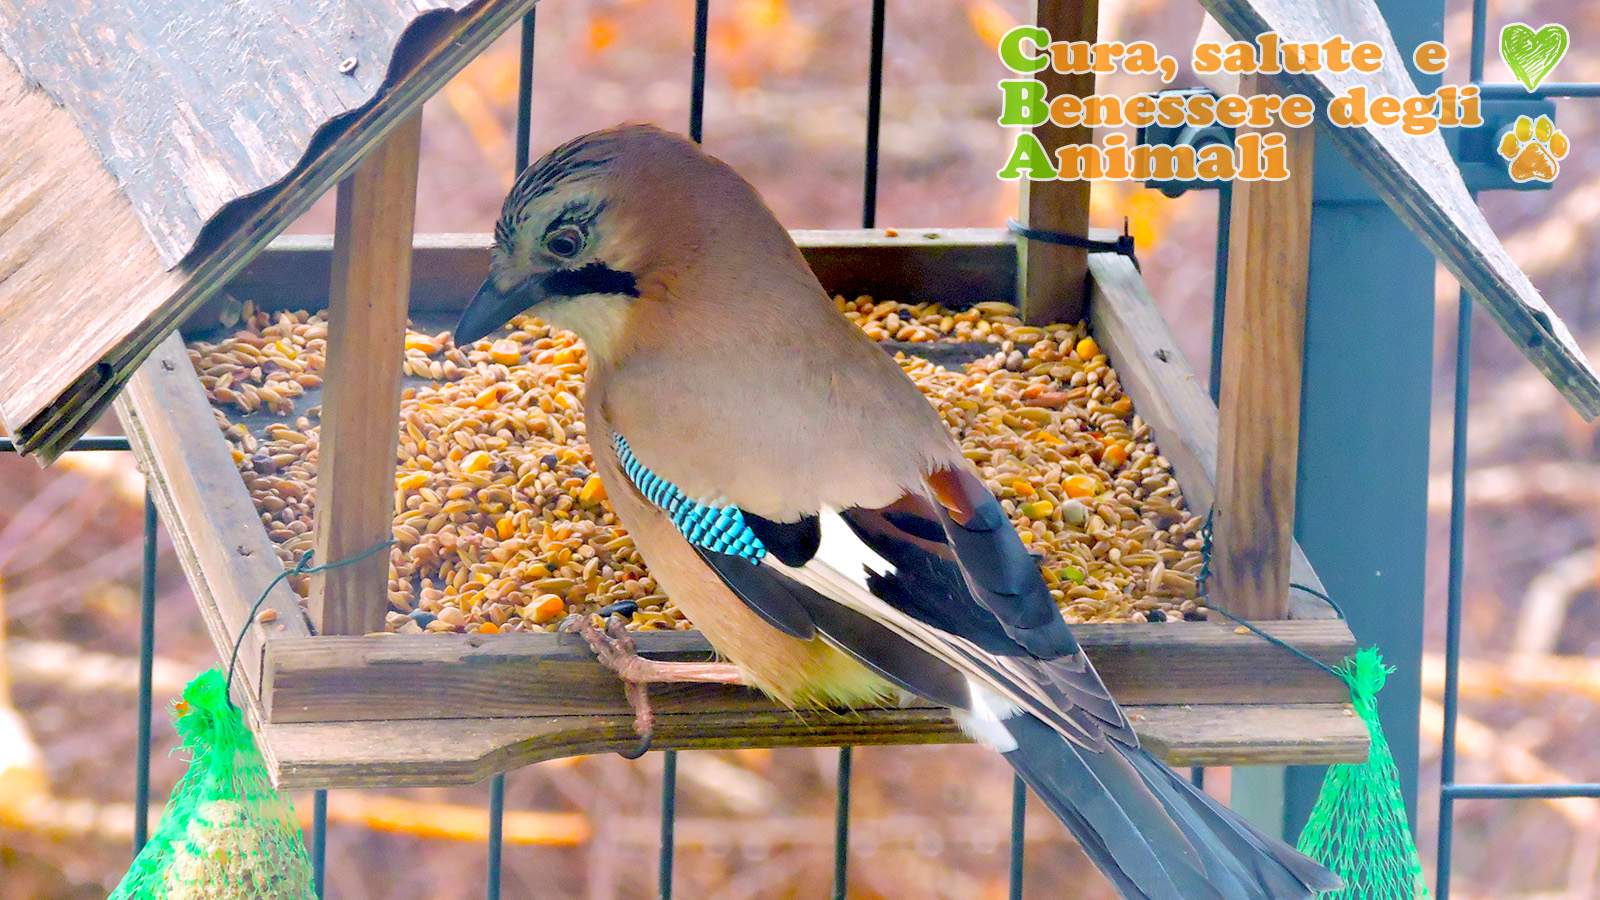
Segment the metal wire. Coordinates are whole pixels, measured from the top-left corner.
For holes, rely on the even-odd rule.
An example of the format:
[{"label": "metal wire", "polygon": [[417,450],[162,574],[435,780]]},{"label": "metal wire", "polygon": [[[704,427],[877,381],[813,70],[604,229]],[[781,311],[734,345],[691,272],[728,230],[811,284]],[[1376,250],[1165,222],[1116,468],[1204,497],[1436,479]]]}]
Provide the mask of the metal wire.
[{"label": "metal wire", "polygon": [[1486,99],[1524,99],[1589,98],[1600,98],[1600,83],[1575,83],[1547,82],[1540,85],[1536,91],[1528,92],[1522,84],[1486,84],[1480,85],[1481,96]]},{"label": "metal wire", "polygon": [[1451,784],[1443,786],[1443,791],[1455,799],[1541,799],[1600,798],[1600,783],[1570,783],[1566,784]]},{"label": "metal wire", "polygon": [[326,856],[327,818],[327,790],[318,790],[314,792],[313,812],[313,831],[311,851],[313,870],[313,893],[319,898],[324,897]]},{"label": "metal wire", "polygon": [[[110,436],[84,436],[77,439],[67,452],[93,451],[127,451],[131,449],[128,438],[122,435]],[[7,437],[0,437],[0,453],[7,452],[17,452],[15,439]]]},{"label": "metal wire", "polygon": [[658,863],[658,893],[661,900],[668,900],[672,897],[673,881],[675,830],[677,751],[664,751],[663,756],[663,767],[660,838],[660,847]]},{"label": "metal wire", "polygon": [[851,785],[853,748],[846,746],[839,749],[836,789],[836,813],[835,817],[833,895],[836,900],[843,900],[847,896]]},{"label": "metal wire", "polygon": [[138,742],[136,756],[133,853],[137,855],[148,839],[148,817],[150,786],[150,759],[153,704],[152,691],[157,541],[157,511],[150,491],[147,486],[144,495],[144,523],[143,570],[141,574],[141,598],[139,664],[137,711]]},{"label": "metal wire", "polygon": [[696,8],[694,28],[694,47],[691,80],[691,90],[689,120],[689,135],[697,144],[703,141],[703,117],[706,74],[708,19],[709,21],[709,0],[696,0]]},{"label": "metal wire", "polygon": [[505,776],[502,772],[491,780],[489,811],[489,828],[487,853],[486,896],[489,900],[499,900],[501,893],[501,883],[505,786]]},{"label": "metal wire", "polygon": [[1023,900],[1024,872],[1025,834],[1027,788],[1020,776],[1014,776],[1010,827],[1011,837],[1009,860],[1009,900]]}]

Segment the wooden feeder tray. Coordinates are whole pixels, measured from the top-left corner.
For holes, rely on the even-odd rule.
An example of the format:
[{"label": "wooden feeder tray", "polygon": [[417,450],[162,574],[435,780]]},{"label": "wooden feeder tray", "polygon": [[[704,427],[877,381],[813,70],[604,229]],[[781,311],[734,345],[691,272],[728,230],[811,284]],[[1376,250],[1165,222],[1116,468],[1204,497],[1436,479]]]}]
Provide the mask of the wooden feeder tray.
[{"label": "wooden feeder tray", "polygon": [[[282,569],[178,334],[168,338],[131,380],[116,404],[222,659],[244,631],[236,677],[272,775],[284,789],[472,783],[502,770],[550,758],[630,749],[638,743],[620,683],[596,663],[580,638],[546,633],[323,636],[312,634],[295,593],[281,583],[267,595],[268,623],[250,619],[249,607]],[[1075,630],[1148,747],[1174,765],[1302,764],[1360,760],[1368,741],[1342,683],[1280,648],[1220,621],[1080,626]],[[1089,327],[1171,466],[1191,510],[1208,509],[1214,497],[1218,413],[1180,353],[1131,260],[1111,253],[1090,254]],[[835,292],[935,301],[954,307],[1016,294],[1017,243],[1004,231],[976,230],[795,232],[824,285]],[[933,707],[795,714],[746,689],[706,685],[654,685],[655,746],[662,749],[936,743],[965,740],[944,711]],[[282,239],[245,269],[226,292],[266,309],[314,309],[325,305],[332,258],[330,239]],[[456,313],[487,273],[488,237],[419,236],[411,291],[413,315]],[[1266,630],[1326,662],[1336,663],[1353,651],[1352,633],[1324,602],[1298,590],[1290,598],[1288,620],[1261,623]],[[711,649],[697,632],[638,632],[640,652],[662,659],[704,659]],[[1291,579],[1320,591],[1320,581],[1297,546],[1293,549]],[[190,327],[214,325],[217,314],[201,312]]]}]

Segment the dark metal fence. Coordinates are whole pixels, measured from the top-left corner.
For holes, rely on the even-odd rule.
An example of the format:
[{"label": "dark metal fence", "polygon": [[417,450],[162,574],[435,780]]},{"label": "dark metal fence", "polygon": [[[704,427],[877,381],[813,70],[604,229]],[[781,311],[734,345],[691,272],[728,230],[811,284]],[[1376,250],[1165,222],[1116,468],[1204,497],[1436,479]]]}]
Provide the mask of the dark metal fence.
[{"label": "dark metal fence", "polygon": [[[1455,364],[1443,736],[1435,887],[1441,900],[1449,897],[1455,800],[1600,797],[1600,783],[1539,785],[1459,783],[1455,778],[1465,511],[1464,496],[1466,470],[1472,303],[1464,291],[1459,300]],[[155,506],[146,491],[140,630],[134,853],[144,846],[148,833],[149,780],[152,706],[151,696],[157,539]],[[875,227],[886,0],[872,0],[862,221],[864,227]],[[529,164],[536,12],[531,10],[522,21],[516,137],[516,171]],[[676,800],[676,751],[664,751],[658,872],[660,897],[672,897]],[[847,886],[852,749],[839,749],[836,804],[833,897],[844,898]],[[709,0],[696,0],[689,133],[698,142],[703,134]],[[486,895],[491,900],[500,896],[505,776],[495,775],[490,784]],[[1481,85],[1484,98],[1528,98],[1521,85],[1483,84],[1488,0],[1474,0],[1470,82]],[[1223,275],[1227,267],[1228,191],[1220,192],[1211,388],[1215,398],[1220,367],[1220,325],[1223,312]],[[1022,898],[1026,790],[1019,778],[1014,783],[1009,856],[1010,898]],[[317,895],[323,894],[326,855],[327,791],[314,792],[311,846]],[[1541,98],[1600,97],[1600,83],[1549,83],[1532,95]],[[128,440],[121,436],[82,437],[69,452],[129,451]],[[0,453],[16,452],[12,440],[0,437]]]},{"label": "dark metal fence", "polygon": [[[1538,784],[1480,784],[1456,782],[1456,733],[1458,717],[1461,623],[1463,596],[1469,382],[1471,371],[1472,301],[1464,290],[1459,295],[1454,367],[1454,393],[1447,591],[1447,619],[1437,854],[1435,876],[1437,896],[1442,900],[1449,898],[1456,800],[1600,797],[1600,783]],[[1519,84],[1483,84],[1487,37],[1487,0],[1473,0],[1469,81],[1481,85],[1484,98],[1527,98],[1531,95]],[[1600,83],[1547,83],[1531,96],[1545,99],[1600,97]]]}]

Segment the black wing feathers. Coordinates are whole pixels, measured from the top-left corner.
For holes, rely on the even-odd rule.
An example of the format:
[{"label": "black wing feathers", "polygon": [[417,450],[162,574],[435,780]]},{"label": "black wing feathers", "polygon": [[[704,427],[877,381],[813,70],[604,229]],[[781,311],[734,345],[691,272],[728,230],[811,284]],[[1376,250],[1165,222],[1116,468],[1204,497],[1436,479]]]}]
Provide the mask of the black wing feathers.
[{"label": "black wing feathers", "polygon": [[820,546],[821,534],[819,519],[814,515],[805,517],[793,523],[780,523],[743,511],[743,518],[747,526],[755,533],[767,550],[787,566],[796,567],[803,565],[813,557]]},{"label": "black wing feathers", "polygon": [[815,624],[798,594],[810,590],[779,574],[775,570],[757,565],[742,557],[721,553],[695,546],[700,557],[717,572],[721,579],[747,606],[780,631],[797,638],[808,639],[816,634]]}]

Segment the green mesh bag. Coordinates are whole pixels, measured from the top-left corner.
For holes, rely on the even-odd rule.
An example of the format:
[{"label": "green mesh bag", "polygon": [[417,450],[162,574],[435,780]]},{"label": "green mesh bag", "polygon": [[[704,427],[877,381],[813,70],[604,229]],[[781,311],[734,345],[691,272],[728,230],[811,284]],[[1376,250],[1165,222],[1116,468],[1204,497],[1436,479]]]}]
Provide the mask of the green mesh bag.
[{"label": "green mesh bag", "polygon": [[259,751],[238,710],[229,703],[223,672],[213,668],[191,681],[173,711],[176,728],[191,758],[188,770],[174,789],[156,830],[112,895],[111,900],[159,898],[174,900],[237,900],[243,898],[278,900],[314,900],[311,865],[291,803],[272,787]]},{"label": "green mesh bag", "polygon": [[1366,725],[1370,738],[1369,758],[1361,764],[1340,764],[1330,767],[1298,844],[1299,851],[1323,864],[1343,880],[1343,889],[1322,896],[1342,900],[1396,900],[1428,896],[1420,861],[1410,830],[1395,763],[1378,718],[1376,699],[1390,672],[1375,647],[1360,650],[1338,670],[1350,688],[1354,709]]}]

